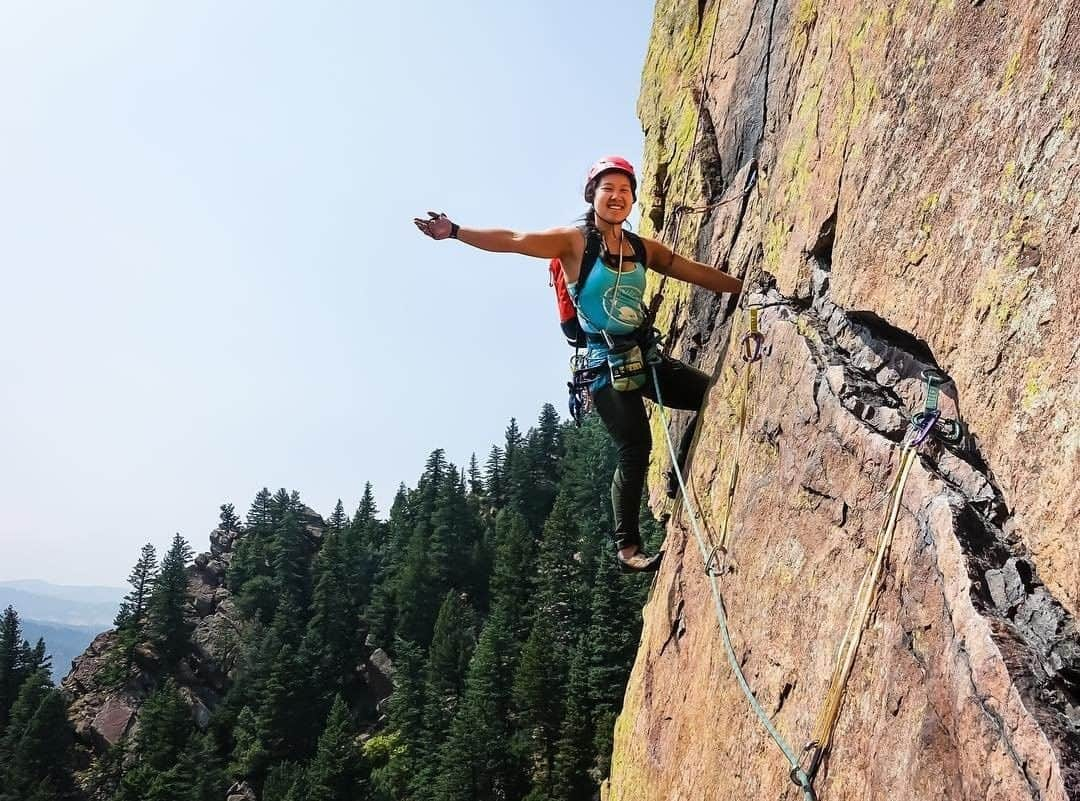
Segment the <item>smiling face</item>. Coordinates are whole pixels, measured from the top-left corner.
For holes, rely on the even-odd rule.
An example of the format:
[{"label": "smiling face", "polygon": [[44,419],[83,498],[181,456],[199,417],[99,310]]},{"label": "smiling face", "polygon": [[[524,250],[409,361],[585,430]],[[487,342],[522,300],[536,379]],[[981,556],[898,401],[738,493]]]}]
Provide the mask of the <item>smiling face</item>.
[{"label": "smiling face", "polygon": [[620,171],[612,170],[598,176],[592,201],[594,209],[599,217],[614,224],[621,224],[629,217],[635,199],[633,185],[629,176]]}]

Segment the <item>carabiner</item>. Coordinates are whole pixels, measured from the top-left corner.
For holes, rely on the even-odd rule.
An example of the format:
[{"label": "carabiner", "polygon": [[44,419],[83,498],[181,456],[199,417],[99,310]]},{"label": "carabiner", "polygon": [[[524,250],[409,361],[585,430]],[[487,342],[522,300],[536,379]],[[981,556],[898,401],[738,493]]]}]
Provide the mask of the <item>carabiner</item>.
[{"label": "carabiner", "polygon": [[927,412],[919,412],[912,416],[907,437],[907,447],[915,448],[922,444],[926,439],[937,422],[940,418],[940,413],[937,409]]},{"label": "carabiner", "polygon": [[761,357],[761,353],[764,343],[764,336],[760,333],[758,325],[759,307],[749,307],[748,312],[748,329],[741,339],[740,344],[743,350],[742,357],[744,362],[751,363],[758,361]]},{"label": "carabiner", "polygon": [[740,344],[743,350],[742,357],[743,361],[751,364],[761,359],[761,353],[764,343],[764,336],[759,332],[747,332],[741,339]]}]

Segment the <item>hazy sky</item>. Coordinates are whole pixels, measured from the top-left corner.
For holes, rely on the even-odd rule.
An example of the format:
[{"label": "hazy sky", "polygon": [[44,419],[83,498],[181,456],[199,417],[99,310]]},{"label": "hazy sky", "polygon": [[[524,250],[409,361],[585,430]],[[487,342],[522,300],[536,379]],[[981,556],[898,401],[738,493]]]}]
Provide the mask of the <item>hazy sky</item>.
[{"label": "hazy sky", "polygon": [[224,501],[245,512],[259,487],[288,487],[324,515],[340,497],[351,514],[367,481],[373,482],[383,514],[401,480],[413,486],[429,450],[441,446],[459,466],[499,441],[511,415],[527,429],[548,400],[564,415],[568,351],[561,338],[543,261],[485,254],[454,242],[432,242],[415,231],[410,218],[431,208],[469,225],[531,229],[567,223],[584,209],[580,194],[584,171],[597,156],[615,152],[639,160],[643,138],[634,110],[653,9],[647,2],[306,2],[7,2],[0,17],[0,396],[0,579],[38,578],[56,582],[122,584],[144,541],[162,550],[178,530],[201,552]]}]

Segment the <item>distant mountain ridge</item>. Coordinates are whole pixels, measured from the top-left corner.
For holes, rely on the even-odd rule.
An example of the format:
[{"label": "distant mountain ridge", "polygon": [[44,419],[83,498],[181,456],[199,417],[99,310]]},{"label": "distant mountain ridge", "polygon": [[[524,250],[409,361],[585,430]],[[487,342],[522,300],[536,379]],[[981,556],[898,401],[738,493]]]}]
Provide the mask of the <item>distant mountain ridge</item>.
[{"label": "distant mountain ridge", "polygon": [[12,605],[23,619],[81,627],[110,627],[126,590],[118,587],[54,585],[44,581],[28,579],[0,582],[0,609]]},{"label": "distant mountain ridge", "polygon": [[121,587],[117,587],[94,585],[60,585],[37,579],[21,579],[17,580],[0,581],[0,588],[12,588],[40,595],[85,603],[118,603],[126,590]]}]

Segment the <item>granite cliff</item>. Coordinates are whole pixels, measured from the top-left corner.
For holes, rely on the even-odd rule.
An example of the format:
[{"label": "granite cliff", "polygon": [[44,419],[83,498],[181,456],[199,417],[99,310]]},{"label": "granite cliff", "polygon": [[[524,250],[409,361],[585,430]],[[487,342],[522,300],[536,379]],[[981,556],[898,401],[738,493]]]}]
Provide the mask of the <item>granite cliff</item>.
[{"label": "granite cliff", "polygon": [[[923,369],[937,368],[950,378],[942,410],[965,423],[970,436],[956,447],[928,441],[911,469],[877,600],[847,685],[832,746],[814,782],[820,799],[1080,799],[1080,556],[1076,536],[1080,507],[1080,340],[1076,335],[1078,231],[1080,4],[1036,1],[1022,8],[996,0],[869,3],[852,0],[659,0],[638,105],[647,140],[642,193],[646,231],[747,280],[742,303],[668,283],[658,317],[672,352],[714,376],[687,477],[709,538],[729,515],[731,545],[718,581],[729,615],[735,653],[751,687],[782,735],[799,750],[810,739],[860,581],[872,557],[909,416],[923,404]],[[617,730],[607,799],[798,798],[787,764],[752,714],[725,658],[713,603],[685,504],[670,510],[665,561],[644,611],[645,628]],[[748,367],[739,356],[747,305],[760,305],[764,358]],[[744,371],[752,370],[744,436],[736,436]],[[729,508],[727,486],[735,463],[739,472]]]}]

